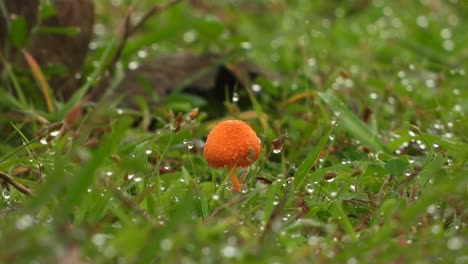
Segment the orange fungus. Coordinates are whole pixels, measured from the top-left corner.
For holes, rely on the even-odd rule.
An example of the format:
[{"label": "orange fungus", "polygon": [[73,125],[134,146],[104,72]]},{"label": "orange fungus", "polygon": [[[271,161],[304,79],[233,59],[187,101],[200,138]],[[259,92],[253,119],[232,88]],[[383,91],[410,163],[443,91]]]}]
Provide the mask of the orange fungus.
[{"label": "orange fungus", "polygon": [[240,167],[247,167],[258,159],[261,147],[255,131],[245,122],[237,120],[227,120],[219,123],[214,127],[208,135],[204,148],[204,157],[207,161],[210,167],[217,168],[227,167],[228,171],[229,179],[233,185],[233,191],[239,191],[241,186],[235,174],[235,168]]}]

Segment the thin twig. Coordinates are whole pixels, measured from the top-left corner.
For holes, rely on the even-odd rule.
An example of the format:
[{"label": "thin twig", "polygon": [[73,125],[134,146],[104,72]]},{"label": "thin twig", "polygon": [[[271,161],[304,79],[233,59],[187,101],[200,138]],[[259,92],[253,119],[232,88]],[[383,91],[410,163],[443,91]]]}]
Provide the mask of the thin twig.
[{"label": "thin twig", "polygon": [[134,5],[130,6],[127,11],[124,19],[120,42],[114,55],[109,66],[111,70],[120,58],[123,50],[130,36],[134,34],[138,30],[142,27],[147,20],[156,15],[169,8],[182,1],[183,0],[173,0],[163,5],[153,5],[143,16],[136,24],[132,26],[131,22],[131,18],[134,9]]},{"label": "thin twig", "polygon": [[0,178],[2,179],[9,184],[22,193],[29,196],[32,196],[32,191],[28,188],[21,184],[15,181],[13,178],[6,174],[2,172],[0,172]]}]

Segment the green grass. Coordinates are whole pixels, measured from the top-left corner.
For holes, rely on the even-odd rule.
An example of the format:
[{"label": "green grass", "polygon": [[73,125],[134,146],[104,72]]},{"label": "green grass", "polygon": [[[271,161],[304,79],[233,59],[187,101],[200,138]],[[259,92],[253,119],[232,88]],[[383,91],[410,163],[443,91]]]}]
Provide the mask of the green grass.
[{"label": "green grass", "polygon": [[[8,62],[0,84],[0,134],[0,172],[32,191],[30,197],[2,179],[0,202],[0,263],[55,263],[66,259],[94,263],[438,263],[467,263],[467,190],[468,130],[467,48],[468,6],[465,1],[374,1],[368,5],[349,1],[207,1],[209,10],[195,9],[184,2],[149,20],[138,34],[131,38],[124,49],[120,66],[126,68],[130,62],[144,62],[138,51],[144,51],[151,58],[184,50],[198,53],[219,52],[228,54],[232,64],[245,58],[280,76],[275,81],[264,78],[252,81],[261,85],[261,92],[250,91],[240,100],[247,100],[253,111],[248,120],[263,142],[259,160],[249,168],[247,188],[235,195],[226,189],[225,171],[209,168],[198,145],[214,122],[208,98],[180,96],[158,107],[148,109],[142,114],[99,103],[59,136],[50,136],[75,104],[96,84],[116,46],[114,25],[119,24],[131,1],[113,7],[107,0],[96,1],[97,20],[107,31],[95,37],[84,75],[90,76],[70,102],[53,101],[56,112],[48,112],[39,87]],[[152,132],[132,125],[135,115],[158,120],[158,128]],[[279,153],[274,153],[271,143],[283,134],[288,135]],[[89,140],[96,129],[106,130],[94,147]],[[153,1],[136,1],[135,10],[142,13]],[[191,109],[201,106],[203,110],[196,119],[188,118]],[[179,112],[185,121],[178,131],[174,130]],[[121,79],[122,71],[116,71],[115,82]]]}]

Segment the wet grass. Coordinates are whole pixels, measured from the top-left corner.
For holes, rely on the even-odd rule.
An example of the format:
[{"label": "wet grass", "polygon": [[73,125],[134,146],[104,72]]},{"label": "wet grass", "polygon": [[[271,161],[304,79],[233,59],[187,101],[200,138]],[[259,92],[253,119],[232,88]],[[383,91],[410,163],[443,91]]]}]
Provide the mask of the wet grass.
[{"label": "wet grass", "polygon": [[[239,89],[239,102],[228,95],[226,116],[243,117],[254,129],[263,143],[259,160],[249,168],[242,193],[231,193],[226,187],[225,171],[210,169],[202,156],[202,143],[213,123],[209,97],[179,96],[158,107],[148,109],[147,116],[104,103],[98,104],[80,117],[73,108],[95,84],[116,46],[113,25],[118,24],[128,5],[113,6],[106,1],[97,1],[98,25],[82,88],[68,104],[52,98],[55,111],[48,109],[38,85],[36,94],[28,94],[25,87],[35,85],[34,79],[17,78],[14,71],[7,70],[0,86],[10,83],[20,97],[16,98],[2,88],[0,163],[2,194],[0,198],[0,263],[43,263],[79,260],[96,263],[378,263],[466,263],[467,223],[467,121],[468,92],[466,88],[468,7],[465,1],[382,1],[333,4],[326,1],[244,1],[220,3],[216,1],[204,8],[195,8],[183,3],[151,19],[139,34],[130,39],[122,54],[121,66],[133,68],[150,58],[184,49],[194,52],[221,52],[231,54],[229,63],[247,59],[280,76],[274,79],[262,78],[247,84],[247,91]],[[158,120],[156,129],[150,132],[135,124],[135,115]],[[142,13],[152,1],[139,1],[135,9]],[[191,109],[201,108],[199,115]],[[240,109],[231,106],[244,103]],[[115,80],[121,77],[117,70]]]}]

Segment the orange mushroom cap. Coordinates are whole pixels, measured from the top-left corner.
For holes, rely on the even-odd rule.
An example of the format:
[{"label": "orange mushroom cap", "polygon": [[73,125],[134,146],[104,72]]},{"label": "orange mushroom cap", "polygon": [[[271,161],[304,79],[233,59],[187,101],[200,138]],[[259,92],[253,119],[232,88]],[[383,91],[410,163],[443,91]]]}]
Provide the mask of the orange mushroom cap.
[{"label": "orange mushroom cap", "polygon": [[245,122],[238,120],[227,120],[219,123],[214,127],[208,135],[204,148],[204,157],[207,161],[210,167],[216,168],[231,167],[246,167],[258,159],[261,147],[255,131]]}]

